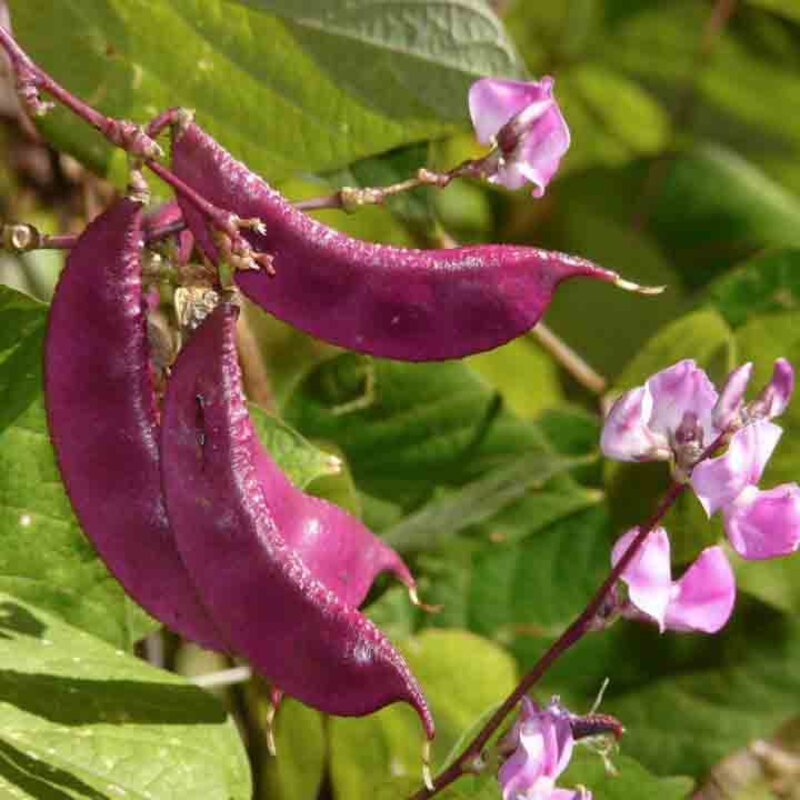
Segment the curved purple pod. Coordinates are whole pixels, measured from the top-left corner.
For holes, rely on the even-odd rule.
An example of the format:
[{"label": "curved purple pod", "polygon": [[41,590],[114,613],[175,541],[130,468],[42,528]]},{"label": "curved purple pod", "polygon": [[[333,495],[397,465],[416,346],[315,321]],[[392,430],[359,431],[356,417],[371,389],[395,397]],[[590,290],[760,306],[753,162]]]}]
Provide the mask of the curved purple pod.
[{"label": "curved purple pod", "polygon": [[171,375],[164,403],[161,449],[163,478],[169,513],[180,552],[198,586],[202,587],[204,601],[231,644],[273,683],[301,701],[326,712],[346,716],[367,714],[395,701],[405,701],[415,707],[430,738],[434,725],[422,693],[404,660],[374,624],[317,579],[280,532],[253,456],[256,443],[242,392],[234,338],[237,309],[226,302],[209,315],[182,350]]},{"label": "curved purple pod", "polygon": [[[272,256],[276,274],[273,278],[262,272],[237,272],[235,281],[250,299],[281,319],[326,341],[372,355],[411,361],[453,359],[493,348],[529,330],[540,319],[560,281],[580,275],[614,283],[620,276],[579,257],[522,246],[485,245],[436,250],[405,249],[361,241],[342,234],[297,210],[282,196],[193,123],[173,134],[172,167],[177,176],[213,203],[244,218],[260,218],[266,225],[265,236],[253,231],[242,232],[255,249]],[[186,220],[205,254],[215,260],[217,251],[203,218],[189,202],[178,197]]]},{"label": "curved purple pod", "polygon": [[68,258],[50,306],[44,350],[44,387],[48,424],[62,478],[80,524],[104,562],[134,600],[174,631],[207,647],[225,649],[216,629],[200,602],[173,540],[161,489],[156,408],[148,357],[139,254],[142,237],[142,204],[125,197],[114,204],[86,228]]},{"label": "curved purple pod", "polygon": [[363,601],[377,575],[385,571],[392,573],[411,590],[415,589],[415,582],[407,566],[396,552],[377,537],[357,519],[335,504],[307,494],[293,485],[261,445],[255,433],[251,431],[252,458],[265,499],[283,539],[295,551],[317,580],[333,592],[347,605],[358,607]]}]

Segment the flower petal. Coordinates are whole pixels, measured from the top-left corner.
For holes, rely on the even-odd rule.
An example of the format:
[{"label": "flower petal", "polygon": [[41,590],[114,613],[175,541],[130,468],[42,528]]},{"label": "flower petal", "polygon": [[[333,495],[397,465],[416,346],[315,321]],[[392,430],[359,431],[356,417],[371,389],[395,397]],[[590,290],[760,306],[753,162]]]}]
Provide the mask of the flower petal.
[{"label": "flower petal", "polygon": [[[553,79],[547,76],[539,82],[526,82],[490,77],[481,79],[473,83],[469,91],[468,103],[472,121],[478,140],[483,144],[489,144],[500,128],[514,116],[530,105],[552,100],[552,91]],[[548,106],[543,104],[542,111]]]},{"label": "flower petal", "polygon": [[669,449],[666,437],[654,435],[647,424],[652,412],[652,398],[645,385],[626,392],[617,399],[606,418],[601,435],[600,449],[607,457],[622,461],[637,461],[669,458]]},{"label": "flower petal", "polygon": [[[631,603],[639,610],[656,621],[663,633],[665,616],[670,599],[672,585],[670,563],[670,543],[665,529],[659,527],[650,532],[633,560],[623,572],[620,578],[628,585],[628,596]],[[616,543],[612,551],[612,565],[616,565],[629,545],[637,535],[638,529],[634,528],[622,536]]]},{"label": "flower petal", "polygon": [[748,560],[759,560],[788,555],[797,550],[800,545],[800,487],[793,483],[781,485],[766,491],[760,491],[753,487],[746,489],[724,512],[725,529],[731,543],[739,555]]},{"label": "flower petal", "polygon": [[731,371],[724,385],[712,414],[712,422],[715,428],[720,431],[724,430],[736,421],[743,406],[744,395],[752,374],[753,366],[751,361]]},{"label": "flower petal", "polygon": [[782,433],[782,429],[777,425],[767,420],[757,420],[736,432],[731,439],[728,449],[722,456],[700,462],[693,470],[690,479],[692,487],[701,503],[709,516],[724,506],[734,501],[745,488],[758,482],[771,455]]},{"label": "flower petal", "polygon": [[648,423],[653,432],[667,437],[680,426],[687,412],[694,415],[705,433],[705,444],[709,444],[713,431],[711,423],[711,413],[718,400],[718,393],[706,374],[694,361],[687,359],[655,374],[645,383],[652,397],[652,413]]},{"label": "flower petal", "polygon": [[731,615],[735,601],[736,589],[734,573],[722,548],[716,546],[705,549],[673,587],[673,596],[668,606],[664,623],[668,629],[679,631],[700,631],[708,633],[715,633],[725,625]]},{"label": "flower petal", "polygon": [[546,187],[557,171],[562,157],[570,147],[570,133],[566,122],[557,104],[553,103],[533,124],[512,158],[518,165],[518,169],[536,187],[533,191],[534,196],[541,197]]},{"label": "flower petal", "polygon": [[795,377],[794,370],[790,362],[782,357],[775,361],[771,379],[762,391],[753,405],[753,415],[764,416],[768,418],[773,418],[783,413],[787,406],[794,390]]}]

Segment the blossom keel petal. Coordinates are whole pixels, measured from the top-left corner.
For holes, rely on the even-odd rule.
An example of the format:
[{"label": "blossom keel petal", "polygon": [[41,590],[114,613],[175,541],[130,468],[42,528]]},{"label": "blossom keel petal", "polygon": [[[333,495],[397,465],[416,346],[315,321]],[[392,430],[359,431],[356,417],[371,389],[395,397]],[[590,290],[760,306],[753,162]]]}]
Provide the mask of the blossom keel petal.
[{"label": "blossom keel petal", "polygon": [[677,631],[699,631],[713,634],[723,628],[730,617],[735,602],[736,590],[734,573],[722,548],[716,546],[705,549],[691,566],[674,585],[671,599],[667,608],[665,619],[666,628]]},{"label": "blossom keel petal", "polygon": [[781,485],[766,491],[760,491],[754,487],[748,487],[735,502],[724,510],[724,522],[727,535],[737,553],[747,560],[760,560],[789,555],[797,550],[800,545],[800,487],[794,483]]}]

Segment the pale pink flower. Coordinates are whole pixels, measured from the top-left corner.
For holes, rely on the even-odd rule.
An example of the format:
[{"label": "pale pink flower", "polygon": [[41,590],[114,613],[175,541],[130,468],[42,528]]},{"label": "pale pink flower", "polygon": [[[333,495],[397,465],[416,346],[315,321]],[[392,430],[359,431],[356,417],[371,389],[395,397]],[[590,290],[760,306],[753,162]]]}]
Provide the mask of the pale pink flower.
[{"label": "pale pink flower", "polygon": [[495,170],[487,176],[490,182],[501,184],[510,189],[517,189],[528,183],[534,184],[533,195],[541,198],[547,185],[557,171],[560,160],[570,145],[570,132],[552,92],[554,78],[547,76],[538,82],[526,82],[497,78],[484,78],[474,82],[469,91],[469,110],[477,137],[480,143],[498,145],[498,158],[492,162]]},{"label": "pale pink flower", "polygon": [[717,391],[703,370],[692,360],[684,360],[654,375],[642,386],[625,392],[616,402],[608,414],[601,436],[601,450],[608,457],[623,461],[666,460],[687,451],[697,456],[713,439],[712,413],[718,399]]},{"label": "pale pink flower", "polygon": [[[623,616],[636,619],[643,615],[656,623],[660,630],[716,632],[726,624],[733,610],[736,592],[734,574],[722,548],[714,546],[704,549],[695,561],[677,581],[671,581],[670,544],[666,531],[659,527],[650,532],[634,558],[620,576],[628,588],[628,603],[622,609]],[[636,527],[622,536],[612,550],[612,564],[616,564],[638,533]]]},{"label": "pale pink flower", "polygon": [[520,714],[507,738],[506,744],[514,750],[499,769],[498,778],[501,785],[503,800],[591,800],[591,794],[583,789],[564,789],[555,787],[555,782],[567,766],[572,754],[574,740],[568,714],[557,704],[540,710],[530,698],[524,697],[521,703]]}]

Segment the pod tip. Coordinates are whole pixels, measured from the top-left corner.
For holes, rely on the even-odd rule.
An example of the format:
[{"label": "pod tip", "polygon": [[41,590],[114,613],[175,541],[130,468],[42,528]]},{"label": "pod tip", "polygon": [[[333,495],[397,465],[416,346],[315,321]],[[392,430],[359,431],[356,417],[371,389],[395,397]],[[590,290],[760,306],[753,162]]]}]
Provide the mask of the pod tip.
[{"label": "pod tip", "polygon": [[408,587],[408,593],[410,601],[413,605],[428,613],[433,614],[439,613],[444,606],[440,604],[432,604],[424,603],[419,597],[416,585]]},{"label": "pod tip", "polygon": [[267,750],[272,757],[277,757],[277,748],[275,736],[274,723],[277,707],[275,703],[271,701],[268,706],[266,717],[266,738]]},{"label": "pod tip", "polygon": [[658,295],[662,293],[667,289],[666,285],[654,286],[645,286],[625,279],[618,276],[614,281],[614,285],[623,290],[633,292],[644,295]]},{"label": "pod tip", "polygon": [[435,791],[435,788],[430,764],[431,756],[430,740],[424,740],[422,747],[422,777],[424,785],[429,792]]}]

